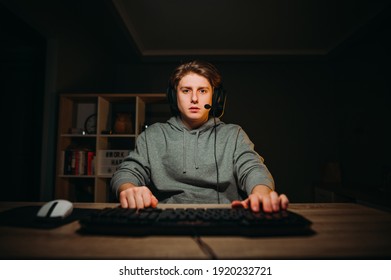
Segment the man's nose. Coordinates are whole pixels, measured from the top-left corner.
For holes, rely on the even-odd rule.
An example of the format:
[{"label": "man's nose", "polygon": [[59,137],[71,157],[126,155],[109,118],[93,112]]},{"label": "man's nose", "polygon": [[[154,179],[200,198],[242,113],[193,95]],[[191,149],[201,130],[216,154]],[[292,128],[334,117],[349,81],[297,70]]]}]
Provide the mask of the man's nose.
[{"label": "man's nose", "polygon": [[191,102],[193,103],[197,103],[198,101],[198,96],[197,92],[193,92],[191,96]]}]

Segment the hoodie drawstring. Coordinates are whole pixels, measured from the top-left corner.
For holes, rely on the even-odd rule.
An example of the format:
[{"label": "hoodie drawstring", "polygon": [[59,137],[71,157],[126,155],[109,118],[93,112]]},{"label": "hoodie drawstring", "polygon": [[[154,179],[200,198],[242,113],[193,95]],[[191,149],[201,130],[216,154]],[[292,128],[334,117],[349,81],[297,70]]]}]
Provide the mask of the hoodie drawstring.
[{"label": "hoodie drawstring", "polygon": [[[185,173],[187,172],[187,168],[186,161],[187,157],[186,150],[187,150],[186,143],[186,132],[187,131],[183,130],[183,173]],[[194,151],[194,163],[195,169],[197,169],[199,168],[198,161],[198,152],[199,148],[198,145],[200,132],[198,131],[196,131],[196,137]]]},{"label": "hoodie drawstring", "polygon": [[195,169],[196,169],[200,168],[198,166],[198,145],[199,135],[199,131],[197,131],[196,134],[196,141],[194,151],[194,161]]},{"label": "hoodie drawstring", "polygon": [[187,170],[186,165],[186,146],[185,142],[186,144],[185,133],[185,129],[181,130],[183,131],[183,173],[186,173]]}]

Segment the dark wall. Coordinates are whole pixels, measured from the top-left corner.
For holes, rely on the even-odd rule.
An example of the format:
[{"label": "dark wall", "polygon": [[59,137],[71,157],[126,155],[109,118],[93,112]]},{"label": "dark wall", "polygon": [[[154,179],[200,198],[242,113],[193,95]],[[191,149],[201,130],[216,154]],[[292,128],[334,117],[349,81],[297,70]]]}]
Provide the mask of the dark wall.
[{"label": "dark wall", "polygon": [[[391,122],[390,81],[390,47],[387,36],[390,25],[388,17],[383,17],[368,26],[329,55],[324,57],[308,57],[256,59],[210,60],[215,63],[223,74],[225,88],[229,91],[224,121],[240,124],[253,140],[256,149],[264,158],[275,178],[279,191],[287,193],[293,202],[304,202],[312,200],[312,186],[330,180],[330,174],[326,174],[326,166],[337,166],[335,182],[339,180],[345,186],[363,189],[382,189],[390,190],[390,133]],[[143,63],[119,64],[117,68],[115,90],[133,92],[161,92],[165,90],[167,79],[177,62],[145,62]]]},{"label": "dark wall", "polygon": [[362,34],[342,47],[342,51],[329,60],[333,75],[333,94],[336,100],[336,112],[339,121],[337,126],[340,160],[342,164],[343,178],[344,182],[358,188],[375,188],[391,193],[391,165],[389,160],[391,155],[391,72],[390,68],[391,58],[391,44],[388,38],[391,25],[390,16],[390,8],[371,25],[364,28]]},{"label": "dark wall", "polygon": [[3,161],[2,176],[2,190],[0,194],[0,200],[39,200],[39,191],[41,162],[42,122],[45,64],[45,39],[25,23],[0,5],[0,75],[1,79],[0,88],[2,99],[2,141],[4,146],[2,156]]},{"label": "dark wall", "polygon": [[[389,142],[390,111],[388,75],[386,67],[388,58],[386,53],[375,59],[371,55],[380,55],[371,48],[378,48],[376,43],[359,56],[352,55],[359,46],[359,41],[331,59],[284,59],[248,62],[232,62],[213,61],[223,74],[225,87],[229,93],[223,121],[241,125],[253,141],[256,149],[264,158],[275,179],[279,192],[287,193],[292,202],[307,202],[312,200],[312,187],[320,182],[324,181],[324,169],[328,163],[337,163],[342,176],[341,180],[344,185],[362,187],[367,183],[371,187],[381,188],[388,169],[387,160],[390,155]],[[164,92],[167,85],[167,79],[177,62],[142,62],[126,64],[118,64],[113,92]]]},{"label": "dark wall", "polygon": [[[209,58],[222,72],[228,95],[226,110],[223,121],[241,125],[253,141],[256,149],[262,155],[275,178],[278,190],[288,194],[292,202],[307,202],[312,200],[312,186],[324,180],[324,167],[329,163],[338,163],[342,176],[342,183],[346,185],[358,185],[366,187],[389,188],[390,166],[388,162],[390,155],[390,57],[390,46],[386,39],[390,25],[388,17],[383,17],[371,24],[328,55],[323,57],[304,57],[234,58]],[[48,36],[44,39],[26,26],[21,28],[36,39],[30,39],[29,35],[23,35],[32,46],[38,46],[39,51],[30,57],[41,57],[34,67],[17,67],[6,76],[9,80],[7,91],[19,92],[6,104],[14,104],[31,117],[27,123],[18,115],[13,115],[12,128],[29,126],[16,134],[24,162],[32,163],[25,158],[35,158],[38,166],[40,148],[38,132],[40,114],[43,104],[39,91],[28,85],[28,81],[37,87],[42,86],[42,66],[43,59],[41,54],[45,49],[41,42],[50,39],[55,41],[55,49],[48,58],[55,69],[53,95],[63,92],[165,92],[169,75],[182,58],[172,59],[162,58],[139,60],[131,50],[123,49],[120,53],[113,45],[127,45],[126,41],[112,41],[113,37],[105,28],[107,13],[96,19],[86,19],[93,25],[99,26],[99,32],[89,32],[90,27],[77,28],[78,24],[73,24],[52,37]],[[40,170],[32,169],[25,173],[27,178],[36,178]],[[34,200],[38,191],[33,187],[25,197]],[[49,127],[47,132],[56,135],[56,127]],[[22,159],[15,158],[13,165],[18,166]],[[17,189],[20,183],[17,179],[12,187]],[[13,178],[21,174],[19,169],[13,173]],[[27,72],[19,76],[20,68]],[[36,139],[31,142],[26,133]],[[25,33],[16,29],[17,35]],[[2,59],[2,67],[8,68]],[[53,114],[51,118],[57,118],[57,114]],[[21,200],[25,198],[21,195],[17,196]]]}]

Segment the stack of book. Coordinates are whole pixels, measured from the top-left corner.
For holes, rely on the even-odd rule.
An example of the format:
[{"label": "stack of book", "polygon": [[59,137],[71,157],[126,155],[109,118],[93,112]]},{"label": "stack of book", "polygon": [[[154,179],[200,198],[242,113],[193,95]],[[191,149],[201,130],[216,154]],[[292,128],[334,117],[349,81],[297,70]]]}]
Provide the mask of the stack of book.
[{"label": "stack of book", "polygon": [[75,148],[73,149],[67,149],[62,152],[62,161],[61,159],[62,164],[61,169],[64,175],[95,175],[95,152],[91,150],[85,149],[79,149]]}]

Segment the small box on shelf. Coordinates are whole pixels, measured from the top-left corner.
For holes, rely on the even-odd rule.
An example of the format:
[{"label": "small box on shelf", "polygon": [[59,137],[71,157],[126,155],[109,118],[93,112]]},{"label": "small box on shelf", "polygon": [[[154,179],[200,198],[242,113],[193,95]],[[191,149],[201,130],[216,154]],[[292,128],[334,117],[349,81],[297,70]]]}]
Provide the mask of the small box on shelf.
[{"label": "small box on shelf", "polygon": [[130,150],[99,150],[98,153],[99,158],[98,175],[101,176],[110,176],[117,170],[120,163],[122,163],[123,159],[129,154]]}]

